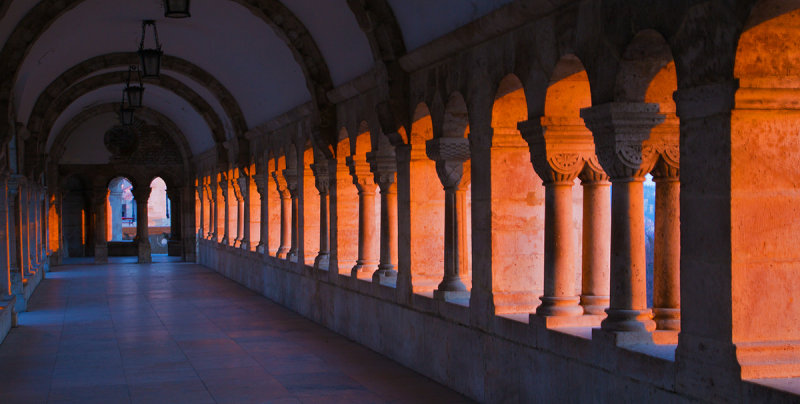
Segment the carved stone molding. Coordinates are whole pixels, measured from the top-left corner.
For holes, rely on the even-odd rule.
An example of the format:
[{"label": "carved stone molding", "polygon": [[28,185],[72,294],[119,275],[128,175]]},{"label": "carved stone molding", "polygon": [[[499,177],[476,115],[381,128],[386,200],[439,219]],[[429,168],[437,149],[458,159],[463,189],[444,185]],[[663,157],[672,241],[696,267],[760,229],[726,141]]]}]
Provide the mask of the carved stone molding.
[{"label": "carved stone molding", "polygon": [[608,103],[600,105],[582,109],[581,114],[587,126],[593,133],[598,159],[607,174],[612,178],[641,178],[651,170],[658,156],[656,148],[646,142],[652,129],[664,121],[665,116],[659,113],[659,104],[645,103]]},{"label": "carved stone molding", "polygon": [[367,160],[374,175],[374,181],[382,188],[389,186],[395,182],[395,180],[397,169],[397,162],[394,155],[380,154],[372,152],[367,154]]},{"label": "carved stone molding", "polygon": [[315,186],[320,194],[326,194],[329,192],[330,184],[330,177],[328,171],[328,165],[325,163],[318,163],[310,165],[310,167],[315,179]]}]

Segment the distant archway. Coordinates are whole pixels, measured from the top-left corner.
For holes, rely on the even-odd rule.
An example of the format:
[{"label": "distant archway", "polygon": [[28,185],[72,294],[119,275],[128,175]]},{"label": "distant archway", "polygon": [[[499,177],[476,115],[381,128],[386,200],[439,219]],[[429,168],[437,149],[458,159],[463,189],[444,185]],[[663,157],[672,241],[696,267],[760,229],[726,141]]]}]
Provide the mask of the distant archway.
[{"label": "distant archway", "polygon": [[162,254],[168,254],[167,245],[171,231],[171,204],[167,194],[167,184],[161,177],[155,177],[150,184],[151,192],[148,201],[148,235],[151,247],[151,253],[155,255]]}]

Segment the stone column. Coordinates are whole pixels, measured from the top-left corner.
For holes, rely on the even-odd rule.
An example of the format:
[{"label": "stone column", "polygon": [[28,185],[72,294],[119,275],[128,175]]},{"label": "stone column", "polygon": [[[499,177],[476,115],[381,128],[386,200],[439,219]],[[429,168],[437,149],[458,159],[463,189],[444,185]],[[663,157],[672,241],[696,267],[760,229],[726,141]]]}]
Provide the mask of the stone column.
[{"label": "stone column", "polygon": [[22,178],[19,183],[18,214],[18,230],[20,234],[20,249],[21,253],[20,262],[20,266],[23,276],[26,277],[32,276],[34,270],[31,268],[30,253],[29,255],[30,246],[28,234],[29,232],[28,222],[29,208],[28,200],[29,184]]},{"label": "stone column", "polygon": [[378,254],[379,240],[375,233],[375,199],[376,185],[368,163],[364,161],[357,161],[350,155],[345,161],[358,191],[359,203],[359,223],[358,256],[356,264],[351,271],[351,276],[355,278],[360,274],[372,275],[378,269],[379,259]]},{"label": "stone column", "polygon": [[151,247],[149,239],[148,206],[148,202],[150,195],[152,189],[148,186],[138,187],[133,189],[133,195],[136,202],[137,212],[137,235],[135,241],[137,245],[139,263],[152,263],[151,251]]},{"label": "stone column", "polygon": [[462,248],[461,242],[464,217],[465,211],[459,208],[458,197],[457,193],[462,182],[464,162],[468,161],[470,157],[470,151],[469,140],[465,138],[439,138],[426,141],[426,152],[429,158],[436,161],[436,171],[445,191],[444,273],[442,281],[434,292],[434,298],[442,300],[457,298],[468,297],[469,293],[461,278],[460,271],[465,252]]},{"label": "stone column", "polygon": [[109,202],[111,206],[111,210],[110,214],[112,218],[112,229],[111,240],[122,240],[122,220],[117,221],[116,219],[119,218],[121,219],[121,204],[122,192],[116,189],[109,192]]},{"label": "stone column", "polygon": [[314,267],[318,269],[329,269],[330,256],[329,239],[330,235],[329,228],[329,200],[330,178],[328,174],[328,169],[327,160],[321,163],[317,163],[310,166],[315,178],[315,186],[319,193],[320,201],[320,217],[319,252],[314,262]]},{"label": "stone column", "polygon": [[206,185],[209,207],[209,226],[207,234],[207,238],[217,243],[218,209],[217,205],[218,197],[217,184],[213,177],[211,177]]},{"label": "stone column", "polygon": [[4,172],[0,174],[0,301],[8,299],[14,294],[11,281],[11,264],[10,259],[11,252],[9,239],[10,239],[9,227],[8,192],[8,173]]},{"label": "stone column", "polygon": [[205,228],[204,224],[205,218],[205,203],[204,188],[202,184],[195,187],[195,191],[200,205],[198,222],[197,237],[200,238],[204,238],[205,232]]},{"label": "stone column", "polygon": [[281,209],[280,213],[281,219],[280,245],[276,254],[276,258],[286,259],[290,250],[291,229],[292,217],[292,199],[283,174],[276,171],[272,173],[274,179],[276,183],[277,192],[279,193],[281,201]]},{"label": "stone column", "polygon": [[680,187],[679,152],[677,146],[667,148],[656,165],[653,173],[656,186],[654,256],[653,307],[657,329],[680,331]]},{"label": "stone column", "polygon": [[243,208],[244,200],[239,183],[239,175],[234,176],[232,175],[229,182],[230,188],[233,192],[233,197],[236,204],[235,212],[236,218],[236,229],[232,229],[235,234],[235,238],[234,236],[232,246],[236,248],[240,248],[242,243],[243,233]]},{"label": "stone column", "polygon": [[95,237],[94,262],[97,264],[103,264],[108,263],[107,227],[106,209],[108,190],[106,187],[95,187],[92,193],[92,205],[94,216],[95,230]]},{"label": "stone column", "polygon": [[296,169],[283,169],[283,176],[286,181],[286,186],[289,192],[290,200],[291,217],[290,224],[290,247],[288,252],[286,258],[293,261],[302,260],[299,256],[299,199],[300,193],[299,184],[299,180]]},{"label": "stone column", "polygon": [[38,184],[34,184],[30,191],[29,212],[29,236],[31,248],[29,252],[32,265],[31,265],[35,273],[41,269],[41,253],[41,241],[39,236],[40,214],[39,216],[40,206],[40,187]]},{"label": "stone column", "polygon": [[240,175],[237,181],[239,192],[239,229],[240,236],[239,239],[239,246],[241,249],[250,250],[250,196],[249,192],[250,182],[249,173],[245,170],[240,170]]},{"label": "stone column", "polygon": [[395,154],[380,155],[376,153],[368,153],[368,157],[374,177],[374,181],[379,185],[381,199],[380,216],[380,262],[378,266],[378,270],[373,273],[373,282],[380,282],[386,279],[396,279],[397,275],[396,265],[398,240],[398,219],[396,178],[397,164]]},{"label": "stone column", "polygon": [[223,234],[220,243],[227,246],[229,243],[230,232],[229,219],[230,212],[229,205],[229,193],[227,175],[223,173],[218,184],[221,198],[217,198],[218,207],[222,207],[223,230]]},{"label": "stone column", "polygon": [[611,269],[610,277],[611,283],[610,307],[606,310],[607,316],[600,326],[604,331],[649,332],[655,329],[652,313],[647,304],[643,198],[643,182],[645,174],[653,168],[655,152],[647,143],[651,129],[663,121],[665,117],[660,114],[658,104],[635,103],[608,103],[580,110],[586,125],[593,133],[600,164],[611,179],[613,186],[612,198]]},{"label": "stone column", "polygon": [[541,302],[536,311],[537,315],[546,317],[577,316],[584,314],[575,289],[576,235],[573,230],[572,193],[574,181],[585,165],[585,161],[591,154],[591,136],[579,120],[577,125],[565,125],[563,120],[557,120],[551,117],[541,117],[538,121],[534,120],[518,124],[523,137],[529,143],[532,166],[545,185],[545,228],[544,251],[544,294],[540,298]]},{"label": "stone column", "polygon": [[586,315],[604,315],[609,303],[609,290],[611,215],[611,185],[605,173],[596,158],[588,161],[580,176],[583,192],[582,290],[580,300]]},{"label": "stone column", "polygon": [[24,283],[25,271],[23,259],[21,220],[20,200],[21,196],[21,181],[25,181],[23,177],[18,175],[11,175],[8,179],[8,214],[9,252],[10,275],[12,291],[18,298],[17,303],[22,305],[19,310],[24,311],[25,300],[24,299]]},{"label": "stone column", "polygon": [[168,242],[168,255],[173,256],[183,256],[183,245],[182,241],[183,237],[182,224],[182,209],[183,201],[181,189],[169,188],[167,190],[167,196],[170,202],[170,236]]},{"label": "stone column", "polygon": [[256,248],[256,252],[267,255],[268,253],[268,239],[269,219],[268,200],[267,177],[263,174],[256,174],[253,179],[256,185],[256,189],[260,197],[261,205],[260,204],[261,214],[260,227],[259,231],[260,233],[259,242]]}]

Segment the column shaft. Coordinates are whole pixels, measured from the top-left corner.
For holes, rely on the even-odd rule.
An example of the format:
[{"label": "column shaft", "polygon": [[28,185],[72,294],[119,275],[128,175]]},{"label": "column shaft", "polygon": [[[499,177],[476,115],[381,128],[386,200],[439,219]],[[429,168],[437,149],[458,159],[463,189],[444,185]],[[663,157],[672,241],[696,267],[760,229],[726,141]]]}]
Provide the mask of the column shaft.
[{"label": "column shaft", "polygon": [[655,221],[653,302],[655,321],[658,329],[680,330],[680,184],[676,177],[668,178],[656,177],[656,202]]},{"label": "column shaft", "polygon": [[352,270],[352,276],[356,277],[359,273],[372,275],[377,269],[378,261],[378,244],[375,242],[380,240],[375,236],[375,184],[371,183],[359,184],[359,227],[358,250],[358,258],[356,264]]},{"label": "column shaft", "polygon": [[381,200],[380,243],[380,263],[377,270],[373,275],[373,280],[378,281],[382,278],[393,278],[397,276],[397,272],[395,264],[397,257],[397,236],[398,227],[397,216],[398,212],[397,207],[397,189],[395,181],[387,183],[382,183],[380,188]]},{"label": "column shaft", "polygon": [[281,203],[281,221],[280,244],[279,248],[276,254],[278,258],[286,259],[290,250],[292,220],[292,197],[287,189],[279,190]]},{"label": "column shaft", "polygon": [[610,183],[606,181],[591,181],[583,183],[583,220],[582,285],[581,304],[586,314],[595,315],[604,315],[609,303],[610,240],[611,228]]}]

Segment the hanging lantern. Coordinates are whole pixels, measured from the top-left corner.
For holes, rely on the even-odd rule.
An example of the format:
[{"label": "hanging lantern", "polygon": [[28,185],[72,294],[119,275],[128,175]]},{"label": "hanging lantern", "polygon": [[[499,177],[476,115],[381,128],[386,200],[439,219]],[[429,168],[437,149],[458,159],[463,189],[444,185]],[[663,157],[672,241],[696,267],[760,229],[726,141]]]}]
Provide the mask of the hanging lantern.
[{"label": "hanging lantern", "polygon": [[164,0],[165,17],[172,18],[185,18],[190,17],[190,0]]},{"label": "hanging lantern", "polygon": [[[142,103],[144,88],[142,82],[142,78],[141,73],[137,66],[130,66],[126,83],[126,87],[124,90],[126,100],[127,99],[129,107],[134,108],[142,107]],[[131,78],[134,73],[138,78],[138,84],[131,85]]]},{"label": "hanging lantern", "polygon": [[[162,50],[159,41],[155,21],[151,20],[145,20],[142,24],[142,36],[138,53],[141,61],[141,70],[143,78],[157,78],[160,73]],[[154,34],[155,48],[144,49],[147,28],[148,26],[152,26]]]},{"label": "hanging lantern", "polygon": [[133,125],[135,112],[135,109],[124,105],[120,107],[120,121],[121,125],[125,126],[129,126]]}]

